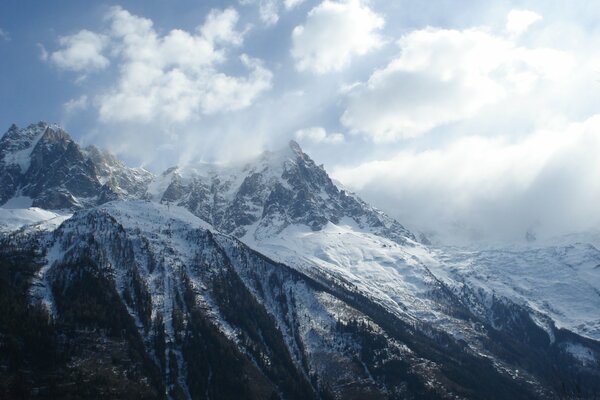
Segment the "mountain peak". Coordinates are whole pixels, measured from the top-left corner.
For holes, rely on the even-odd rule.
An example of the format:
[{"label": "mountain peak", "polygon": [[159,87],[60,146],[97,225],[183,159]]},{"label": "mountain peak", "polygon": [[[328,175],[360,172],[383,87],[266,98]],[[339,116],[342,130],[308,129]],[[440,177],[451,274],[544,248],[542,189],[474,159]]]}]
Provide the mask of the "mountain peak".
[{"label": "mountain peak", "polygon": [[302,155],[303,153],[303,152],[300,146],[296,141],[292,140],[290,140],[288,144],[290,149],[296,154],[298,155]]},{"label": "mountain peak", "polygon": [[31,124],[24,128],[19,128],[16,124],[12,124],[2,137],[2,141],[15,141],[23,142],[21,141],[29,142],[35,138],[40,137],[49,129],[54,132],[62,132],[66,133],[60,125],[55,123],[48,123],[44,121],[39,121],[39,122]]}]

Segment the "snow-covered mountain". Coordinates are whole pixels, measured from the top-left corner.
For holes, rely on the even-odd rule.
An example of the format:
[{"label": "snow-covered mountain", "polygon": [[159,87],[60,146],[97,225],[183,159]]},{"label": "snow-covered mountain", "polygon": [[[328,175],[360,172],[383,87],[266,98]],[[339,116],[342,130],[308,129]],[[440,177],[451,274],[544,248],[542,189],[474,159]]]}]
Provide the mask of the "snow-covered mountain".
[{"label": "snow-covered mountain", "polygon": [[[37,330],[50,331],[48,348],[60,355],[51,372],[43,367],[27,376],[31,386],[45,387],[41,395],[72,396],[70,383],[79,382],[91,398],[101,396],[116,387],[120,397],[177,398],[555,398],[594,398],[600,391],[600,251],[591,244],[571,244],[479,251],[428,246],[416,241],[414,235],[397,222],[340,187],[293,142],[283,151],[267,153],[241,167],[206,165],[170,169],[157,176],[125,166],[109,154],[95,148],[80,149],[58,126],[40,124],[21,130],[12,127],[2,140],[0,182],[17,182],[5,190],[0,216],[5,221],[0,240],[0,289],[18,287],[7,301],[27,308],[23,304],[41,305],[53,322],[33,318]],[[27,342],[28,336],[17,329],[1,333],[0,344],[12,350],[11,337]],[[41,174],[43,159],[58,165],[50,180]],[[17,209],[25,196],[37,208]],[[69,192],[66,203],[47,200]],[[9,356],[0,358],[0,366],[11,366]],[[60,380],[61,387],[49,388],[48,382]],[[87,193],[77,182],[91,183]],[[22,311],[29,321],[35,313]],[[34,153],[51,154],[40,160]],[[34,354],[27,361],[37,366]]]},{"label": "snow-covered mountain", "polygon": [[196,215],[211,223],[220,230],[238,237],[249,236],[259,239],[277,234],[289,226],[306,226],[315,231],[319,231],[329,223],[336,224],[347,217],[362,230],[369,231],[401,243],[414,239],[412,234],[396,221],[370,206],[355,195],[337,187],[321,166],[317,166],[300,148],[296,142],[291,141],[288,147],[278,152],[266,152],[254,161],[238,167],[222,167],[214,165],[188,166],[184,168],[172,168],[156,178],[149,186],[149,193],[154,200],[186,207]]},{"label": "snow-covered mountain", "polygon": [[135,198],[142,196],[152,175],[143,169],[130,169],[110,155],[93,147],[82,149],[63,129],[56,125],[40,122],[21,129],[13,124],[0,140],[0,205],[7,205],[12,208],[24,208],[30,206],[46,209],[78,209],[100,204],[109,200]]}]

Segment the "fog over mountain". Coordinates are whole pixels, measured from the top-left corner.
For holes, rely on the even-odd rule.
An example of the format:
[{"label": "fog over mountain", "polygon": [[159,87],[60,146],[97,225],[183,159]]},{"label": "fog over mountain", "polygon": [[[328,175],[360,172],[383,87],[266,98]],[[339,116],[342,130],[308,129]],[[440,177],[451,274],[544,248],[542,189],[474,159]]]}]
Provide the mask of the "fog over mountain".
[{"label": "fog over mountain", "polygon": [[598,57],[600,8],[593,3],[501,2],[465,3],[362,0],[253,0],[200,3],[182,0],[168,6],[130,1],[85,5],[69,0],[63,5],[6,2],[0,5],[0,51],[5,60],[0,67],[0,126],[25,126],[37,120],[55,121],[72,133],[83,146],[94,144],[112,151],[133,167],[142,167],[157,173],[171,166],[202,162],[239,163],[265,151],[283,148],[290,139],[296,139],[333,177],[414,229],[446,242],[521,242],[528,231],[541,238],[594,229],[600,224],[594,205],[600,196],[598,158]]}]

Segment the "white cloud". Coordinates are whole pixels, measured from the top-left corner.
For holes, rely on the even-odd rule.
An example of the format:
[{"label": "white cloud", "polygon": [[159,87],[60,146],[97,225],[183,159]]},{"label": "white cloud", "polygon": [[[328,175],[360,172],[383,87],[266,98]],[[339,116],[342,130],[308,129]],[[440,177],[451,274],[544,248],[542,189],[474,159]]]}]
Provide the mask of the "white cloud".
[{"label": "white cloud", "polygon": [[204,24],[198,27],[198,35],[175,29],[161,37],[154,29],[152,21],[133,15],[119,7],[113,7],[107,17],[111,24],[111,34],[119,60],[120,75],[117,84],[99,97],[99,117],[104,121],[158,122],[179,123],[192,120],[200,115],[241,109],[248,106],[262,93],[271,87],[272,74],[260,61],[243,55],[239,59],[248,72],[247,76],[231,76],[219,71],[216,67],[226,60],[227,45],[238,46],[243,42],[242,33],[235,29],[239,16],[235,10],[213,11],[208,15]]},{"label": "white cloud", "polygon": [[83,110],[87,109],[89,102],[88,104],[88,99],[87,95],[81,95],[81,96],[77,98],[71,99],[64,104],[63,106],[67,114],[71,114],[74,112]]},{"label": "white cloud", "polygon": [[245,5],[257,5],[260,19],[268,27],[275,25],[279,21],[282,4],[285,11],[289,11],[305,1],[306,0],[239,0],[240,4]]},{"label": "white cloud", "polygon": [[565,52],[548,48],[525,48],[509,38],[495,35],[483,28],[460,30],[427,28],[408,33],[398,41],[401,51],[400,55],[385,67],[374,72],[366,83],[357,85],[350,89],[341,122],[354,133],[362,133],[370,137],[376,142],[386,142],[418,136],[436,127],[473,117],[485,107],[513,97],[519,98],[533,92],[550,81],[559,82],[570,74],[575,66],[573,56]]},{"label": "white cloud", "polygon": [[305,0],[284,0],[284,4],[286,9],[292,9],[301,4],[305,2]]},{"label": "white cloud", "polygon": [[303,129],[296,131],[295,136],[298,140],[306,140],[315,143],[323,143],[336,144],[341,143],[345,140],[343,134],[339,133],[328,133],[324,128],[320,127],[312,127]]},{"label": "white cloud", "polygon": [[325,0],[309,12],[305,23],[294,28],[292,35],[293,43],[291,53],[296,62],[297,69],[301,71],[312,71],[318,73],[323,73],[341,70],[349,64],[353,57],[363,55],[381,46],[383,41],[378,32],[384,25],[384,19],[373,11],[360,0],[349,0],[337,1]]},{"label": "white cloud", "polygon": [[98,70],[106,68],[110,63],[107,57],[102,54],[107,44],[107,37],[87,30],[82,30],[77,33],[72,35],[59,38],[59,42],[61,49],[50,54],[49,59],[51,61],[60,68],[79,72],[86,71]]},{"label": "white cloud", "polygon": [[273,25],[277,23],[279,19],[278,8],[278,4],[276,0],[259,0],[259,11],[261,19],[268,25]]},{"label": "white cloud", "polygon": [[530,26],[536,22],[542,20],[542,16],[530,10],[519,10],[515,9],[510,11],[507,17],[506,28],[508,33],[514,36],[518,36],[527,31]]},{"label": "white cloud", "polygon": [[239,19],[239,14],[234,9],[230,8],[221,12],[217,10],[212,10],[208,15],[204,24],[200,28],[201,35],[207,40],[212,43],[230,43],[236,45],[240,45],[243,40],[243,35],[235,29]]},{"label": "white cloud", "polygon": [[214,75],[210,86],[204,94],[205,97],[201,99],[201,104],[204,112],[209,114],[225,110],[236,110],[247,107],[253,102],[257,95],[271,88],[272,73],[263,66],[261,61],[243,54],[240,59],[251,73],[246,77],[233,77],[220,73]]},{"label": "white cloud", "polygon": [[259,17],[267,26],[271,26],[275,24],[279,21],[279,6],[280,0],[240,0],[240,4],[245,5],[258,5]]},{"label": "white cloud", "polygon": [[600,129],[600,113],[582,122],[539,129],[516,140],[508,137],[489,137],[473,136],[461,138],[445,146],[426,151],[404,151],[387,160],[371,161],[355,166],[337,168],[333,173],[334,177],[371,199],[375,199],[381,207],[395,211],[400,221],[433,231],[447,228],[460,221],[463,228],[489,239],[522,239],[528,229],[533,228],[544,236],[594,228],[600,225],[600,215],[595,211],[600,193]]}]

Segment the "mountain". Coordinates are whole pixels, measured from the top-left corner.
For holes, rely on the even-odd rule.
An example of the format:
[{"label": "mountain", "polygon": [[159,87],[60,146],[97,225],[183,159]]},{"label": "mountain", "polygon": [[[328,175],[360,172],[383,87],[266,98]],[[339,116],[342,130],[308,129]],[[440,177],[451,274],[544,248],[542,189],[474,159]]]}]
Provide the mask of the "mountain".
[{"label": "mountain", "polygon": [[314,231],[319,231],[329,223],[336,224],[347,218],[361,228],[401,243],[413,240],[415,236],[396,221],[370,206],[355,195],[337,187],[321,166],[317,166],[300,148],[298,144],[292,141],[287,148],[277,152],[266,152],[257,159],[240,167],[221,167],[214,165],[189,166],[184,168],[172,168],[156,178],[150,185],[150,194],[155,201],[183,206],[221,231],[239,237],[249,235],[255,238],[264,238],[280,232],[287,227],[295,225],[307,226]]},{"label": "mountain", "polygon": [[[125,398],[214,398],[465,399],[594,398],[600,393],[600,278],[600,251],[591,244],[581,244],[477,250],[425,246],[400,224],[334,183],[295,143],[240,166],[201,165],[169,169],[159,176],[127,167],[111,155],[96,148],[81,149],[59,127],[41,123],[22,130],[12,127],[2,140],[0,180],[17,182],[0,211],[6,227],[0,238],[0,392],[4,397]],[[49,181],[34,172],[33,153],[49,129],[48,137],[62,137],[45,159],[60,166]],[[48,207],[48,193],[68,193],[67,207]],[[15,208],[25,195],[38,208]],[[91,182],[93,190],[84,193],[74,182]],[[44,196],[32,189],[42,184]]]},{"label": "mountain", "polygon": [[8,202],[10,206],[31,206],[46,209],[79,209],[118,199],[138,198],[143,194],[148,182],[151,178],[151,174],[143,169],[130,169],[110,155],[93,147],[83,149],[59,126],[40,122],[21,129],[13,124],[0,140],[0,205]]}]

